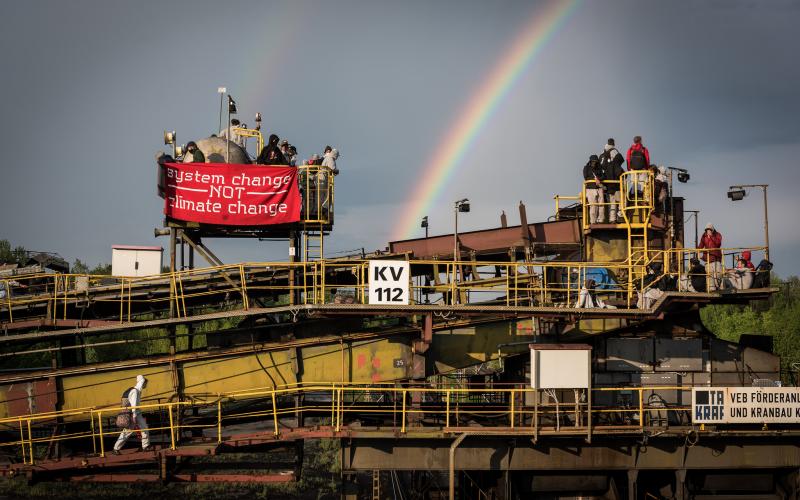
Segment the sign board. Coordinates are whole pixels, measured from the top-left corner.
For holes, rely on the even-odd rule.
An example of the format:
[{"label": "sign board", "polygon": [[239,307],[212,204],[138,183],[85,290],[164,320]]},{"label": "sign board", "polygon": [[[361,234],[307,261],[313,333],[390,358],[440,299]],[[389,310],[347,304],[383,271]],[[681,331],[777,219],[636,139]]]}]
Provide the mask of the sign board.
[{"label": "sign board", "polygon": [[410,270],[408,261],[376,260],[369,260],[369,303],[387,305],[408,305],[410,296],[409,292]]},{"label": "sign board", "polygon": [[575,344],[531,344],[531,387],[535,389],[570,389],[589,388],[591,381],[591,347],[587,345]]},{"label": "sign board", "polygon": [[759,424],[782,423],[800,423],[800,388],[796,387],[705,387],[692,389],[692,422],[699,424],[755,423]]},{"label": "sign board", "polygon": [[300,220],[301,202],[297,178],[297,169],[292,167],[205,163],[164,163],[162,171],[165,196],[164,214],[177,220],[224,225],[255,226],[296,222]]}]

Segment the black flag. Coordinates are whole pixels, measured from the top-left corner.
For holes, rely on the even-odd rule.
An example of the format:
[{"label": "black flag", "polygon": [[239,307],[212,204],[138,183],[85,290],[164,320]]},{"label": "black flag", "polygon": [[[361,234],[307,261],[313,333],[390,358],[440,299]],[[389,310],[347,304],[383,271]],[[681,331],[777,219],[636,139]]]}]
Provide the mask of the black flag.
[{"label": "black flag", "polygon": [[234,99],[229,95],[228,94],[229,106],[228,104],[229,110],[229,114],[236,114],[237,112],[236,103]]}]

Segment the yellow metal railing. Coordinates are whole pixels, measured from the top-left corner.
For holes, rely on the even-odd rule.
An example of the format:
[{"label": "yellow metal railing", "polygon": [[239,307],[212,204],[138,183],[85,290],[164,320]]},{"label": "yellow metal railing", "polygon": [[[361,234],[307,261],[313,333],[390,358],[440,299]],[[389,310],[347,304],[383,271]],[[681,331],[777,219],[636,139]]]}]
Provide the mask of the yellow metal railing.
[{"label": "yellow metal railing", "polygon": [[[94,303],[117,304],[117,315],[110,318],[121,323],[155,319],[142,305],[171,307],[175,318],[184,318],[208,313],[208,304],[216,301],[229,310],[249,310],[251,294],[283,296],[293,294],[298,298],[293,304],[310,305],[337,304],[368,304],[368,260],[321,260],[310,262],[247,263],[180,271],[145,277],[119,277],[72,274],[41,274],[0,280],[0,313],[4,322],[16,322],[14,311],[40,307],[52,321],[69,319],[70,312],[79,310],[73,306],[89,300]],[[653,262],[661,263],[660,275],[672,276],[678,282],[686,282],[689,259],[695,255],[704,256],[708,251],[701,249],[680,248],[665,250],[649,250],[647,258],[632,255],[620,262],[563,262],[555,261],[495,262],[416,260],[410,262],[411,276],[428,276],[429,284],[417,279],[410,280],[411,304],[430,303],[457,307],[473,305],[515,307],[520,306],[573,307],[589,279],[597,280],[597,272],[610,276],[607,283],[598,283],[593,292],[627,307],[635,303],[639,295],[653,286],[645,279]],[[722,269],[715,278],[725,289],[725,279],[732,269],[723,263]],[[746,248],[721,248],[721,252],[735,257]],[[346,284],[330,280],[330,276],[350,275]],[[765,251],[765,247],[748,247],[752,253]],[[712,279],[711,269],[707,266],[704,273]],[[194,309],[189,306],[191,301],[202,305]],[[290,302],[277,302],[275,306],[286,305]],[[689,291],[686,286],[678,291]]]},{"label": "yellow metal railing", "polygon": [[298,166],[299,181],[303,202],[301,221],[306,224],[329,224],[333,223],[334,203],[334,171],[327,166],[313,165]]},{"label": "yellow metal railing", "polygon": [[263,149],[264,143],[263,137],[259,129],[251,129],[239,127],[232,128],[234,134],[247,138],[248,137],[252,137],[256,138],[257,144],[256,155],[258,155],[261,151]]},{"label": "yellow metal railing", "polygon": [[[579,435],[606,430],[641,432],[646,428],[668,424],[690,425],[689,407],[648,400],[646,394],[661,391],[689,391],[692,387],[653,386],[591,389],[593,396],[589,399],[586,390],[547,391],[512,385],[492,387],[450,387],[414,386],[402,387],[386,384],[364,385],[333,383],[328,384],[310,383],[222,394],[210,401],[191,401],[144,404],[134,408],[147,417],[158,416],[162,425],[148,425],[148,432],[173,450],[179,447],[184,431],[199,430],[215,433],[218,444],[232,437],[224,434],[226,425],[235,425],[245,420],[265,420],[272,435],[279,436],[297,418],[316,418],[314,425],[328,425],[332,434],[343,430],[351,423],[358,421],[362,435],[370,431],[360,423],[365,417],[380,423],[375,430],[393,430],[401,434],[431,432],[457,432],[464,427],[518,433]],[[86,408],[12,417],[0,419],[0,428],[20,436],[0,443],[0,448],[16,448],[25,464],[35,464],[37,446],[62,441],[90,441],[94,453],[105,456],[109,438],[117,437],[121,430],[111,424],[118,413],[132,408]],[[244,398],[259,405],[249,405],[258,409],[245,411],[228,408],[227,404]],[[69,433],[56,423],[66,418],[73,420]],[[600,404],[598,396],[610,394],[614,404]]]},{"label": "yellow metal railing", "polygon": [[[653,173],[649,171],[629,171],[623,173],[618,181],[601,181],[587,180],[583,182],[581,192],[578,198],[581,203],[582,213],[582,227],[589,230],[592,217],[590,213],[594,207],[599,211],[597,219],[605,223],[609,223],[612,206],[616,209],[615,219],[623,219],[625,225],[638,224],[650,224],[649,215],[655,209],[654,200],[655,181]],[[601,191],[600,195],[601,201],[591,200],[587,190],[597,190]],[[608,189],[616,188],[617,192],[612,196]]]}]

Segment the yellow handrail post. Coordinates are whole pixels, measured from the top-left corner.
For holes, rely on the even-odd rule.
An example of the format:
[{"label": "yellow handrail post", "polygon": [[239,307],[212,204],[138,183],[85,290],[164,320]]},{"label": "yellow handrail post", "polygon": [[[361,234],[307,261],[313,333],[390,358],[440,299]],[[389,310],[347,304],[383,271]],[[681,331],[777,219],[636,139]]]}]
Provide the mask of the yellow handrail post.
[{"label": "yellow handrail post", "polygon": [[337,417],[337,430],[341,430],[343,419],[344,408],[343,395],[344,391],[344,387],[339,389],[339,395]]},{"label": "yellow handrail post", "polygon": [[218,443],[222,443],[222,413],[221,396],[217,403],[217,412],[218,422],[217,426],[218,436]]},{"label": "yellow handrail post", "polygon": [[105,457],[104,446],[103,434],[102,419],[102,411],[98,411],[98,418],[99,432],[98,437],[99,435],[100,449],[100,457]]},{"label": "yellow handrail post", "polygon": [[8,280],[4,280],[6,296],[8,309],[9,311],[9,322],[13,324],[13,317],[11,299],[11,292],[9,282]]},{"label": "yellow handrail post", "polygon": [[276,396],[274,388],[271,392],[272,404],[273,413],[274,433],[275,437],[279,435],[278,417],[277,412]]},{"label": "yellow handrail post", "polygon": [[94,410],[90,410],[90,423],[92,436],[93,454],[97,454],[96,439],[95,427],[94,418]]},{"label": "yellow handrail post", "polygon": [[65,275],[64,280],[64,300],[63,315],[63,319],[67,320],[67,310],[68,294],[69,290],[68,285],[68,281],[69,277]]},{"label": "yellow handrail post", "polygon": [[334,384],[332,387],[331,408],[331,426],[334,427],[335,425],[335,411],[334,409],[336,401],[336,396],[337,392]]},{"label": "yellow handrail post", "polygon": [[30,457],[30,465],[34,465],[34,459],[33,442],[31,426],[31,420],[27,418],[28,437]]},{"label": "yellow handrail post", "polygon": [[406,395],[407,391],[403,389],[402,394],[402,411],[401,418],[402,416],[401,427],[401,433],[405,433],[406,431]]},{"label": "yellow handrail post", "polygon": [[450,407],[451,391],[449,388],[446,392],[446,418],[445,427],[448,428],[450,427]]},{"label": "yellow handrail post", "polygon": [[25,444],[24,433],[23,429],[22,418],[21,417],[17,420],[19,421],[20,435],[20,441],[23,460],[23,463],[27,463],[26,453],[25,448]]},{"label": "yellow handrail post", "polygon": [[511,389],[511,394],[510,392],[511,397],[510,408],[510,427],[513,428],[515,427],[515,420],[514,416],[515,412],[515,405],[516,391],[515,389]]},{"label": "yellow handrail post", "polygon": [[[187,316],[186,308],[184,291],[180,274],[177,274],[176,278],[180,289],[179,295],[180,299],[180,304],[177,308],[180,313],[181,306],[183,310],[183,317],[186,318]],[[130,283],[129,286],[130,288]]]},{"label": "yellow handrail post", "polygon": [[120,310],[119,317],[120,323],[124,323],[124,316],[123,312],[124,302],[123,298],[124,296],[124,288],[125,290],[124,283],[125,285],[124,279],[121,279],[120,282],[121,289],[120,290]]},{"label": "yellow handrail post", "polygon": [[644,426],[643,397],[643,389],[639,387],[638,391],[639,395],[639,420],[640,428],[642,428],[642,430]]},{"label": "yellow handrail post", "polygon": [[171,403],[168,407],[169,416],[170,432],[171,445],[170,450],[176,450],[175,443],[174,423],[173,418],[173,406]]},{"label": "yellow handrail post", "polygon": [[247,295],[247,290],[245,278],[244,266],[240,264],[239,267],[240,278],[241,288],[241,293],[243,302],[243,306],[244,310],[249,310],[249,301]]}]

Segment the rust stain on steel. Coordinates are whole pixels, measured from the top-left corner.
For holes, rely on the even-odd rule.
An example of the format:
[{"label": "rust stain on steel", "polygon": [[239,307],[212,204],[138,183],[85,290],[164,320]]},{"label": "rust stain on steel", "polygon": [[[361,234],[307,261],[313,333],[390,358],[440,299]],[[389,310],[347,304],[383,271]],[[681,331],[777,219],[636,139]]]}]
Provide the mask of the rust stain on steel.
[{"label": "rust stain on steel", "polygon": [[[462,248],[475,251],[479,254],[504,251],[511,247],[525,247],[526,240],[547,245],[576,245],[581,243],[581,233],[577,219],[568,220],[528,224],[527,238],[523,238],[525,231],[521,225],[485,230],[465,232],[459,232],[459,238]],[[453,233],[431,237],[397,241],[389,243],[390,252],[396,253],[411,252],[415,258],[422,259],[435,257],[445,257],[453,255]]]},{"label": "rust stain on steel", "polygon": [[4,393],[9,416],[16,416],[50,412],[55,411],[56,407],[57,393],[53,379],[31,381],[16,383],[6,386],[4,391],[0,385],[0,394]]}]

